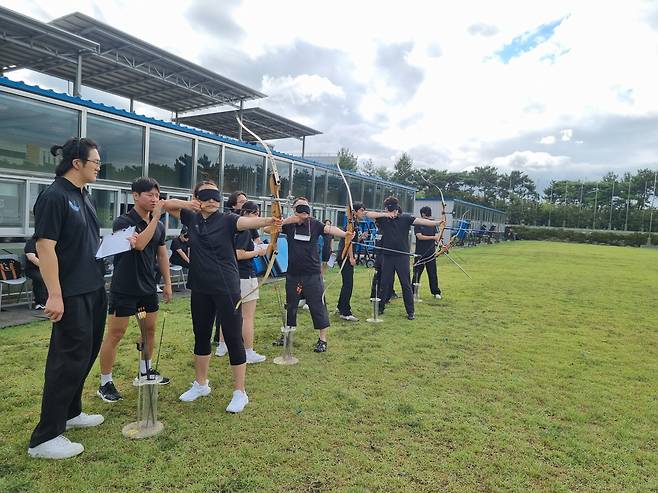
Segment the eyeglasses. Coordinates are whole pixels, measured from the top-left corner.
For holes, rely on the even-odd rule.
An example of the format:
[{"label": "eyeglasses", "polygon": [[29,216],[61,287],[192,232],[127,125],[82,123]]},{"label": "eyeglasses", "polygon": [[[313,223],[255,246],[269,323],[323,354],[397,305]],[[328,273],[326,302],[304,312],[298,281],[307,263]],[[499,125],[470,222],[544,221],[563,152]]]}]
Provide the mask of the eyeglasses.
[{"label": "eyeglasses", "polygon": [[93,160],[89,159],[83,161],[88,162],[90,162],[95,164],[96,166],[101,167],[102,165],[102,163],[100,159]]}]

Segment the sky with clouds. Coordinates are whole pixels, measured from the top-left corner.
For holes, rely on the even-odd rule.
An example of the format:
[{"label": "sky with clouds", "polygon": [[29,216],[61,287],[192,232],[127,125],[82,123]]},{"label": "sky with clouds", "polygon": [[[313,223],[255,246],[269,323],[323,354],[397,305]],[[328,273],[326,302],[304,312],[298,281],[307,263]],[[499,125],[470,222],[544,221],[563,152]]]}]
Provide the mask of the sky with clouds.
[{"label": "sky with clouds", "polygon": [[[408,152],[418,166],[457,171],[491,163],[503,172],[521,169],[543,186],[551,179],[595,179],[610,171],[620,174],[642,168],[658,169],[658,6],[655,2],[635,0],[601,2],[568,0],[431,2],[410,0],[402,4],[367,1],[304,2],[300,1],[210,0],[170,1],[0,0],[1,5],[46,22],[77,10],[267,94],[269,98],[252,103],[322,131],[323,135],[307,138],[306,153],[333,153],[346,146],[362,160],[372,158],[376,164],[391,166],[402,152]],[[86,89],[83,96],[126,107],[127,102]],[[22,70],[10,77],[53,85],[53,81]],[[277,150],[299,154],[299,141],[276,141]],[[172,116],[138,104],[137,111],[166,118]]]}]

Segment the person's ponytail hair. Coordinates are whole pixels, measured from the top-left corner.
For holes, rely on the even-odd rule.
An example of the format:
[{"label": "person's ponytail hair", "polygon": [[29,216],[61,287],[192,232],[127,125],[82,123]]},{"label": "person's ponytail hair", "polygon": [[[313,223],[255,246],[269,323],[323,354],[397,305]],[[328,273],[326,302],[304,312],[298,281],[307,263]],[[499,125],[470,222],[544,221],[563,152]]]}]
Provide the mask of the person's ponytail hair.
[{"label": "person's ponytail hair", "polygon": [[62,176],[73,168],[73,162],[76,158],[84,161],[88,160],[91,149],[99,150],[96,142],[88,138],[79,138],[75,137],[68,140],[62,145],[53,145],[50,149],[51,154],[56,157],[61,155],[61,160],[55,170],[55,176]]}]

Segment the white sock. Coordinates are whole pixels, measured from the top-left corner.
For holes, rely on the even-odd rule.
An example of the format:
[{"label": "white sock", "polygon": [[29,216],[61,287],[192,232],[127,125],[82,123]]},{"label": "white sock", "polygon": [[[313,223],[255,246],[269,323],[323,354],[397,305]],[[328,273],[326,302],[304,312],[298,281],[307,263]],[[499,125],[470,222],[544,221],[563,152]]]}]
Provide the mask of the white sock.
[{"label": "white sock", "polygon": [[147,364],[148,362],[148,368],[151,368],[151,360],[140,360],[140,371],[142,374],[146,374]]},{"label": "white sock", "polygon": [[111,372],[108,374],[101,374],[100,379],[100,385],[103,386],[109,382],[113,381],[112,380],[112,374]]}]

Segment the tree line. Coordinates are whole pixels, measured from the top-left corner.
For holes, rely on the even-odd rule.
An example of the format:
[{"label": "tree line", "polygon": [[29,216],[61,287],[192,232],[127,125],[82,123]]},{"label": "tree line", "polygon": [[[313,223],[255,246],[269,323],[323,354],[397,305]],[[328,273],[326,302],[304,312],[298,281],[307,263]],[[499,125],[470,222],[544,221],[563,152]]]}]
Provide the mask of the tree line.
[{"label": "tree line", "polygon": [[417,196],[422,198],[437,197],[439,187],[446,197],[455,198],[505,211],[509,223],[538,226],[658,232],[658,214],[654,214],[658,205],[656,185],[657,170],[644,169],[619,175],[609,172],[598,180],[553,180],[542,192],[538,191],[535,182],[523,171],[501,172],[492,165],[476,166],[471,170],[459,172],[415,167],[413,160],[408,153],[401,153],[392,170],[383,166],[376,166],[371,158],[359,163],[358,157],[347,148],[342,148],[337,155],[341,168],[415,187],[418,191]]}]

